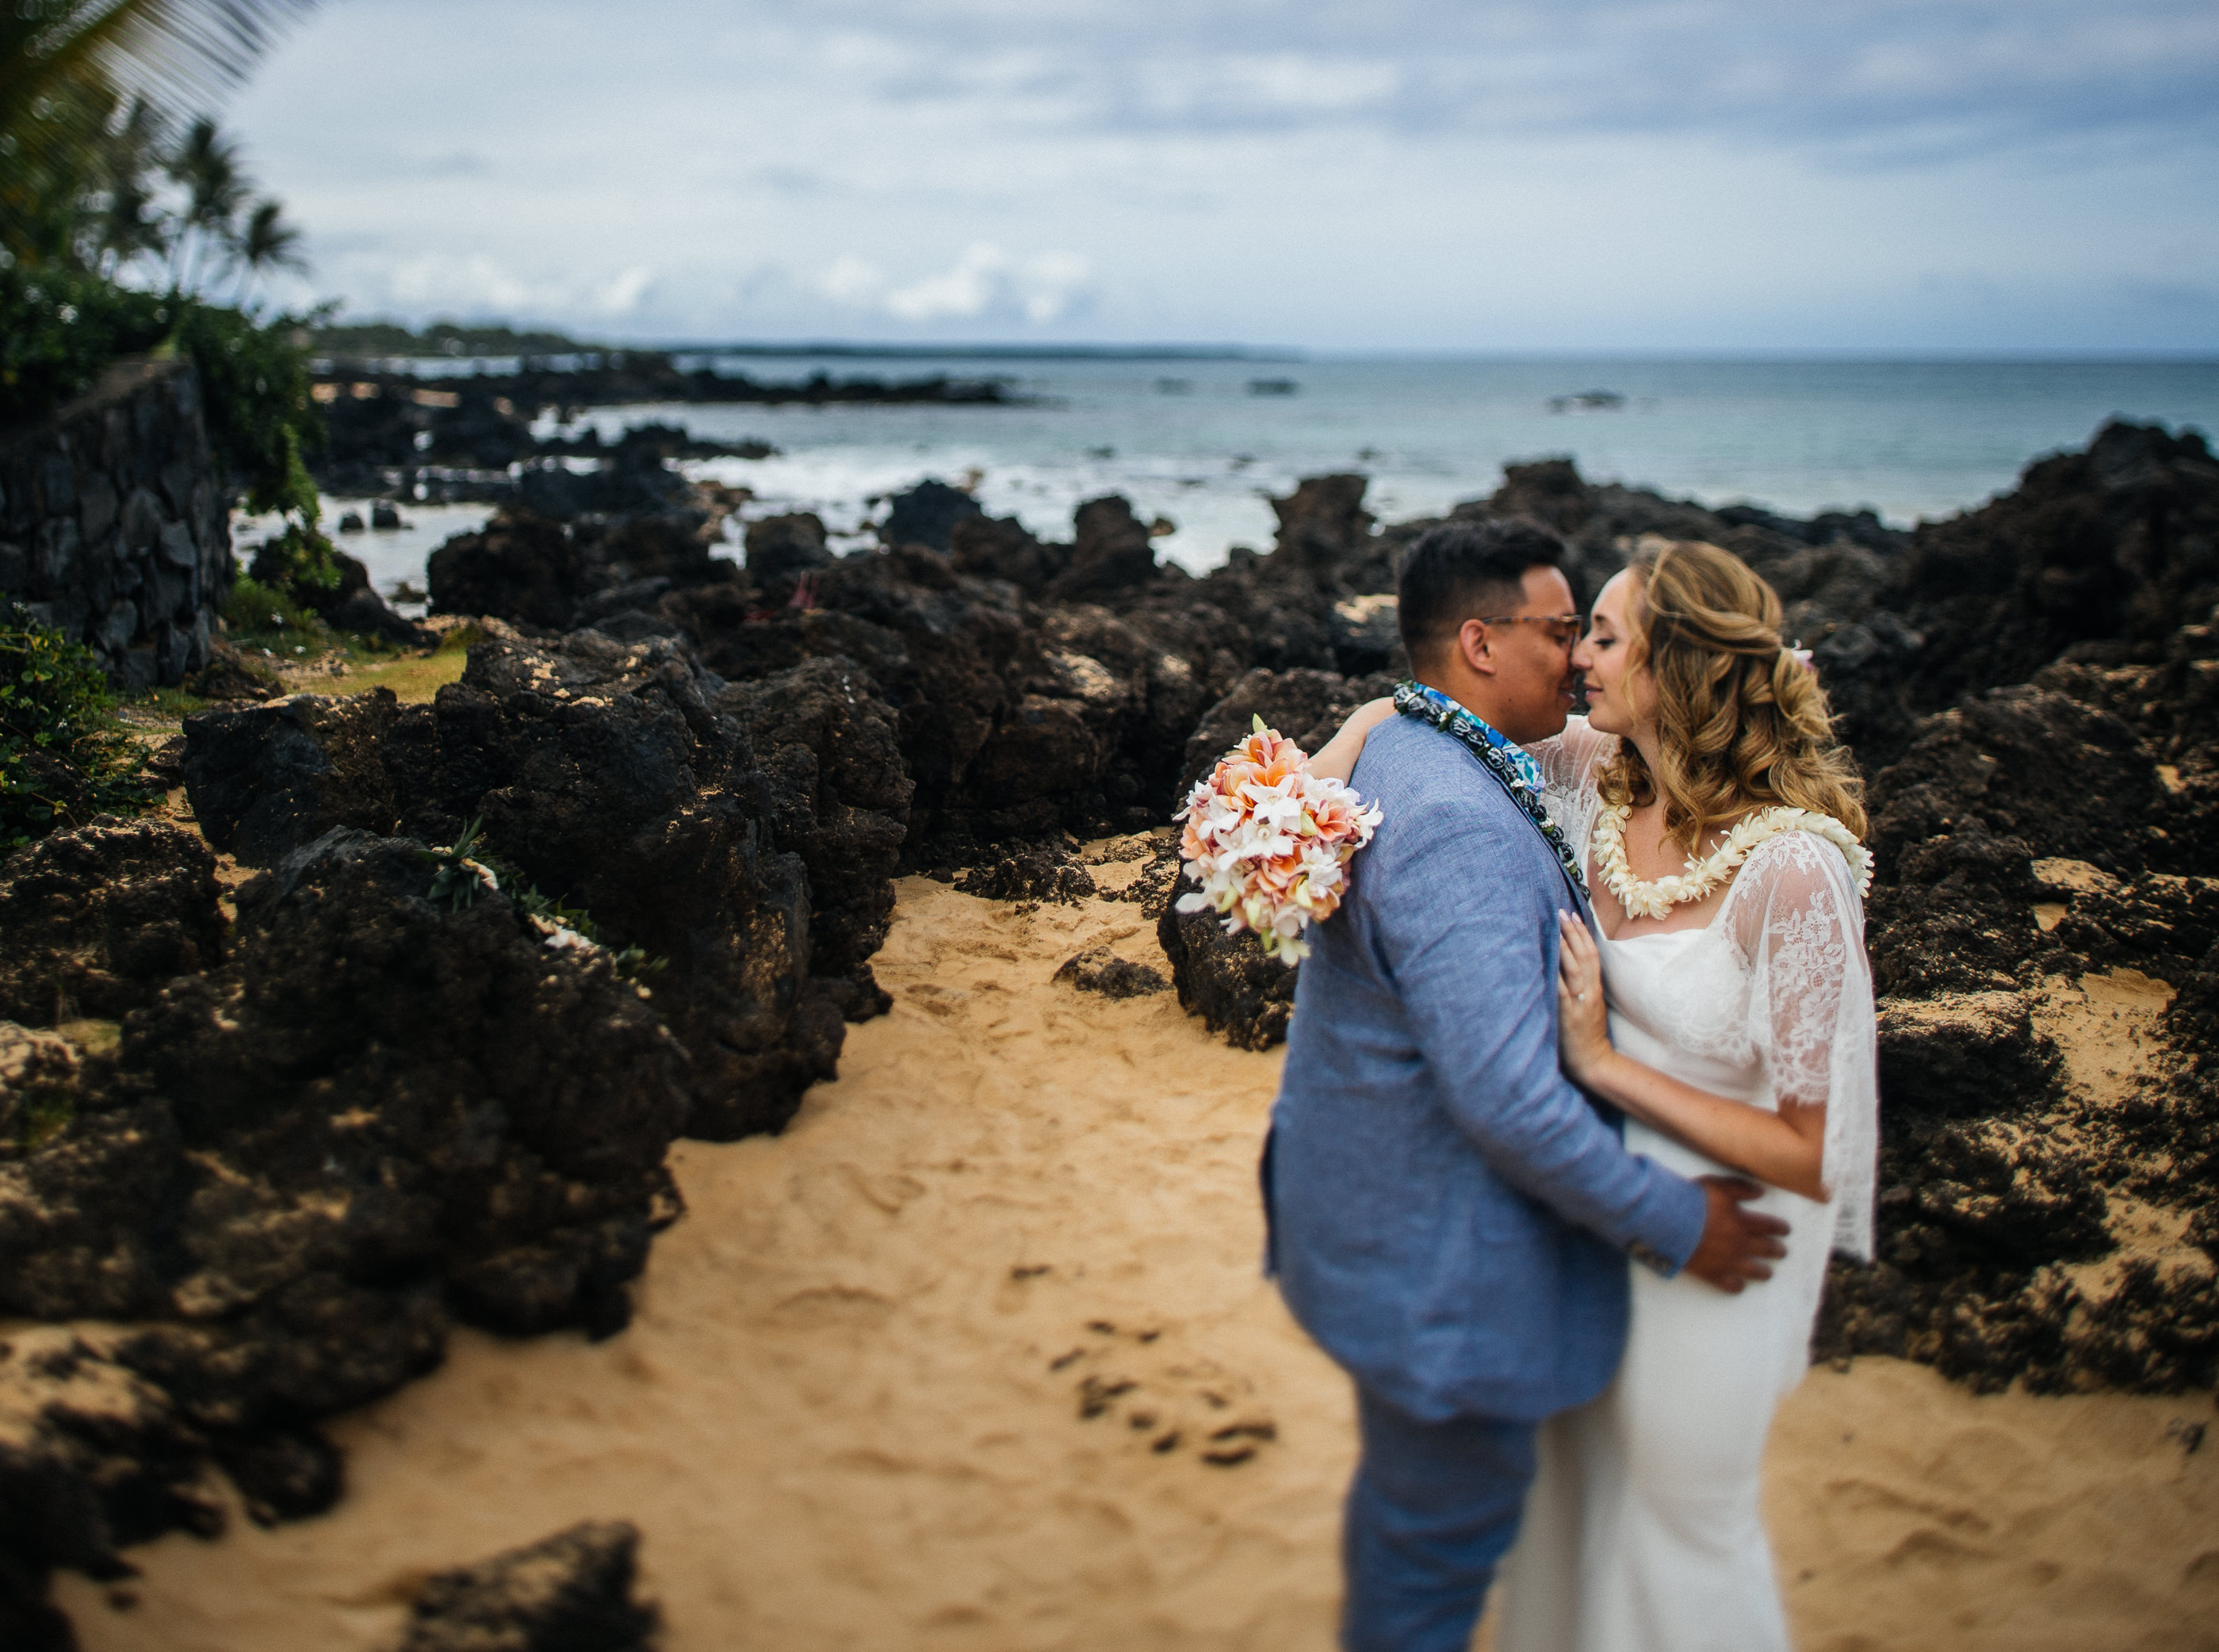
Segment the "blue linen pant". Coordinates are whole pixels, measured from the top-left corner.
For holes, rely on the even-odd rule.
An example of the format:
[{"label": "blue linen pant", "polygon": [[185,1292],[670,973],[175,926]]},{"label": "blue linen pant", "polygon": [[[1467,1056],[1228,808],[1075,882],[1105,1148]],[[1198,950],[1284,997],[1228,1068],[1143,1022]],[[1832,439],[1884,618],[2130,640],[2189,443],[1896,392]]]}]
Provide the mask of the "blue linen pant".
[{"label": "blue linen pant", "polygon": [[1465,1652],[1497,1566],[1517,1536],[1523,1503],[1536,1469],[1536,1425],[1473,1417],[1429,1425],[1410,1418],[1358,1385],[1361,1456],[1346,1503],[1342,1540],[1346,1587],[1340,1641],[1346,1652]]}]

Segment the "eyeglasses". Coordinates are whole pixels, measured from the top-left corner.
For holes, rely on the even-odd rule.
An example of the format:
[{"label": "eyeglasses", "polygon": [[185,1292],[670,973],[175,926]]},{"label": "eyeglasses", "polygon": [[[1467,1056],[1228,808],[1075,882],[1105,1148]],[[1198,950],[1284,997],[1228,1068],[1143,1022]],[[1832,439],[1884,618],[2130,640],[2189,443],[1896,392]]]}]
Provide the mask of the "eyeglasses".
[{"label": "eyeglasses", "polygon": [[1578,641],[1584,630],[1584,618],[1576,612],[1556,616],[1538,616],[1524,615],[1482,618],[1482,623],[1491,625],[1531,623],[1552,627],[1552,640],[1560,646],[1569,649]]}]

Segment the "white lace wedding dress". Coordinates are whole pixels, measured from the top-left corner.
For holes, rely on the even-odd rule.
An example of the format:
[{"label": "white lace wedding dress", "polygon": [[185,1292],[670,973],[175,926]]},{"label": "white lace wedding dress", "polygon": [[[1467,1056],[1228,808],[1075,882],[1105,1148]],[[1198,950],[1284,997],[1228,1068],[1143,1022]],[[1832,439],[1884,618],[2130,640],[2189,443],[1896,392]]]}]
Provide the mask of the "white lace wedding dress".
[{"label": "white lace wedding dress", "polygon": [[[1771,1110],[1781,1097],[1826,1104],[1825,1205],[1773,1189],[1755,1203],[1788,1222],[1787,1258],[1770,1279],[1731,1296],[1686,1276],[1669,1280],[1632,1264],[1629,1342],[1614,1384],[1594,1403],[1543,1425],[1539,1469],[1516,1547],[1505,1563],[1498,1652],[1787,1652],[1789,1643],[1759,1506],[1760,1462],[1775,1406],[1802,1376],[1830,1250],[1868,1257],[1877,1130],[1874,1010],[1859,889],[1841,850],[1815,835],[1794,830],[1769,839],[1750,853],[1706,926],[1600,942],[1613,1043],[1631,1057],[1707,1091]],[[1549,806],[1584,861],[1599,806],[1592,776],[1618,743],[1574,717],[1563,736],[1532,748],[1547,781]],[[1691,1177],[1725,1168],[1631,1120],[1625,1146]]]}]

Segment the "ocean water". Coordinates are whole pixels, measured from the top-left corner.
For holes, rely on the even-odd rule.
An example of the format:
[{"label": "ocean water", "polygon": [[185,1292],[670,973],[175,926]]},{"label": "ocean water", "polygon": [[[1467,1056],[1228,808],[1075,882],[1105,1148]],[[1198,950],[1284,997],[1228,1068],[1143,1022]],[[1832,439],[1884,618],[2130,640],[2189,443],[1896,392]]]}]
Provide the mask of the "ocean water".
[{"label": "ocean water", "polygon": [[[2098,362],[1381,359],[998,358],[841,356],[720,358],[755,378],[998,376],[1025,401],[1012,406],[656,406],[598,409],[587,417],[609,436],[649,418],[684,424],[703,438],[768,440],[781,451],[764,460],[712,459],[687,469],[753,491],[752,515],[811,509],[858,544],[888,494],[929,475],[973,487],[983,506],[1047,537],[1068,537],[1074,506],[1101,494],[1123,493],[1141,515],[1176,524],[1158,550],[1197,573],[1221,563],[1233,544],[1269,547],[1274,522],[1267,500],[1306,475],[1355,469],[1370,476],[1369,506],[1384,520],[1431,513],[1494,491],[1505,462],[1566,454],[1590,480],[1625,481],[1715,506],[1744,500],[1791,514],[1868,506],[1900,526],[1973,506],[2009,487],[2035,456],[2083,444],[2114,415],[2219,432],[2219,360]],[[382,585],[420,571],[427,532],[375,547],[353,542]],[[1568,407],[1560,400],[1594,390],[1623,399],[1609,407]],[[469,524],[452,511],[438,513],[444,531]]]}]

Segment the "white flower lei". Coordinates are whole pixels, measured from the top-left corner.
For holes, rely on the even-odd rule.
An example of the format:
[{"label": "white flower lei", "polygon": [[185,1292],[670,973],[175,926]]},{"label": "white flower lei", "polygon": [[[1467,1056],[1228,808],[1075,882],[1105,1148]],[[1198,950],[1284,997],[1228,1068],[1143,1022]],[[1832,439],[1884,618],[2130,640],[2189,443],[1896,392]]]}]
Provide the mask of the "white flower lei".
[{"label": "white flower lei", "polygon": [[1824,814],[1790,806],[1772,807],[1748,815],[1728,831],[1721,846],[1699,864],[1690,857],[1687,872],[1649,882],[1635,878],[1626,859],[1623,834],[1631,807],[1622,804],[1603,807],[1593,829],[1592,848],[1601,879],[1630,917],[1663,918],[1675,904],[1700,901],[1719,888],[1737,870],[1752,849],[1786,831],[1806,831],[1835,845],[1843,853],[1858,882],[1861,895],[1868,893],[1873,878],[1873,856],[1842,823]]}]

